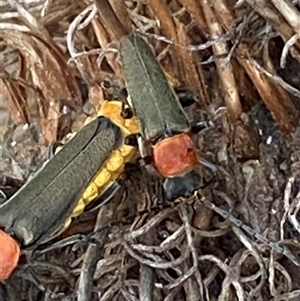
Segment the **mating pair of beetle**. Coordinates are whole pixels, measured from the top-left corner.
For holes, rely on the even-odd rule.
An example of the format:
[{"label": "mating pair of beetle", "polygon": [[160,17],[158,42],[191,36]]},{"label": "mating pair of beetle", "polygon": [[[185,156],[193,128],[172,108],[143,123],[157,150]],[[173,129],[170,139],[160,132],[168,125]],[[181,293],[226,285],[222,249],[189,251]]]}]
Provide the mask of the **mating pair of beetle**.
[{"label": "mating pair of beetle", "polygon": [[[127,137],[132,136],[138,137],[141,156],[145,159],[147,143],[151,145],[152,152],[150,156],[153,164],[159,174],[165,178],[164,187],[167,198],[174,199],[181,196],[188,197],[204,185],[204,181],[199,170],[199,162],[194,145],[190,136],[191,124],[184,111],[174,90],[170,85],[161,67],[158,63],[148,44],[138,34],[133,34],[121,40],[120,47],[120,54],[128,95],[128,106],[119,101],[103,102],[98,117],[84,126],[64,147],[47,162],[43,168],[14,195],[0,207],[0,227],[6,230],[0,232],[0,280],[6,280],[17,265],[20,254],[19,242],[25,247],[32,247],[46,242],[58,235],[69,226],[72,218],[78,216],[84,209],[87,204],[106,191],[113,193],[116,181],[124,170],[124,165],[135,157],[137,151],[135,146],[126,144]],[[205,161],[201,162],[209,168],[214,171],[214,166]],[[124,114],[124,109],[132,110],[132,114]]]}]

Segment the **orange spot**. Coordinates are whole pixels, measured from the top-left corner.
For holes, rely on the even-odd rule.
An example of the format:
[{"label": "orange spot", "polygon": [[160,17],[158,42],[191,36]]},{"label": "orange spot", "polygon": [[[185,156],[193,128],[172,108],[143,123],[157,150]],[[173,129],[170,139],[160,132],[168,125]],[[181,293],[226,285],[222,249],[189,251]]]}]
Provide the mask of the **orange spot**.
[{"label": "orange spot", "polygon": [[15,268],[17,266],[20,254],[20,250],[19,246],[15,240],[10,236],[4,232],[0,230],[0,281],[3,281],[7,279]]},{"label": "orange spot", "polygon": [[160,141],[155,145],[153,150],[154,164],[157,169],[162,176],[167,177],[179,177],[184,175],[189,172],[194,168],[197,163],[197,157],[195,148],[193,142],[188,134],[184,133],[164,139]]}]

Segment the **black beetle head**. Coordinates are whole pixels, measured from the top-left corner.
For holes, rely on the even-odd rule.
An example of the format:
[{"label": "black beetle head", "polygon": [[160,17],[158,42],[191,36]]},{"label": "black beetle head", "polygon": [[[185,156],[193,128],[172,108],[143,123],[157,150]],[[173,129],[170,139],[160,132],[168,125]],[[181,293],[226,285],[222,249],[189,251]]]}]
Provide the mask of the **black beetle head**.
[{"label": "black beetle head", "polygon": [[201,188],[205,187],[207,183],[199,172],[195,170],[194,170],[181,177],[167,178],[164,183],[164,185],[163,185],[166,196],[168,200],[173,201],[178,198],[181,197],[189,198],[189,197],[193,196],[194,193]]}]

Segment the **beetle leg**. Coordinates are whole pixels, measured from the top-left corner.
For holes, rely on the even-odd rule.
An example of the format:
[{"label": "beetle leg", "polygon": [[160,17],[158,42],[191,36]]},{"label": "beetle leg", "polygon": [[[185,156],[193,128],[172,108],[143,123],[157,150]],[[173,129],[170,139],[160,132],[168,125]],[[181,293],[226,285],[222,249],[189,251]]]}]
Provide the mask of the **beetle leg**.
[{"label": "beetle leg", "polygon": [[191,131],[193,134],[197,134],[207,128],[208,128],[208,123],[206,121],[202,121],[200,122],[192,123],[191,127]]},{"label": "beetle leg", "polygon": [[203,158],[200,158],[199,160],[199,164],[200,163],[209,170],[212,174],[216,174],[217,170],[218,170],[216,165],[209,161]]},{"label": "beetle leg", "polygon": [[38,246],[36,250],[34,251],[38,254],[42,254],[53,250],[60,249],[67,246],[81,242],[88,242],[89,240],[89,239],[88,235],[80,234],[77,234],[70,236],[60,240],[44,248],[41,247],[43,246]]},{"label": "beetle leg", "polygon": [[151,156],[145,156],[147,157],[140,158],[138,162],[139,162],[140,166],[148,168],[149,164],[151,166],[153,162],[153,160]]},{"label": "beetle leg", "polygon": [[145,167],[149,173],[157,175],[157,173],[155,169],[152,165],[153,161],[153,157],[152,156],[147,154],[146,148],[143,141],[142,137],[138,134],[133,134],[126,137],[125,136],[125,140],[124,144],[136,147],[139,149],[140,157],[138,161],[138,162],[141,167]]},{"label": "beetle leg", "polygon": [[0,189],[0,205],[5,203],[7,201],[7,197],[3,190]]},{"label": "beetle leg", "polygon": [[145,144],[142,137],[140,135],[138,138],[137,136],[137,140],[139,151],[140,153],[142,158],[146,158],[147,157],[147,153],[146,149]]},{"label": "beetle leg", "polygon": [[107,203],[111,200],[121,187],[119,183],[116,181],[115,181],[103,191],[99,197],[92,202],[98,202],[98,205],[92,208],[89,212],[92,212],[98,209],[103,205]]},{"label": "beetle leg", "polygon": [[106,90],[110,93],[121,102],[122,106],[121,112],[121,116],[125,119],[129,119],[133,117],[133,113],[128,101],[128,93],[126,88],[120,88],[120,87],[113,84],[108,80],[103,80],[101,83],[101,87]]},{"label": "beetle leg", "polygon": [[124,119],[130,119],[132,118],[134,114],[132,108],[129,106],[127,98],[122,98],[121,101],[122,104],[121,115]]},{"label": "beetle leg", "polygon": [[125,119],[130,119],[132,118],[134,114],[131,108],[129,107],[125,107],[125,103],[123,101],[122,103],[122,109],[121,116]]},{"label": "beetle leg", "polygon": [[189,90],[182,87],[178,87],[174,89],[176,90],[175,91],[183,108],[190,106],[196,102],[197,100],[197,98],[195,94]]},{"label": "beetle leg", "polygon": [[58,142],[51,144],[48,148],[48,159],[50,159],[55,155],[57,147],[62,147],[64,144]]},{"label": "beetle leg", "polygon": [[203,158],[198,158],[199,163],[203,166],[210,172],[211,176],[207,179],[205,179],[206,184],[205,185],[205,186],[209,184],[217,175],[217,170],[218,172],[217,166],[211,162]]},{"label": "beetle leg", "polygon": [[141,166],[145,166],[152,163],[152,156],[148,155],[146,149],[143,139],[139,134],[133,134],[126,136],[124,140],[125,140],[124,144],[136,147],[140,150],[139,151],[141,157],[139,161]]},{"label": "beetle leg", "polygon": [[119,100],[122,99],[126,99],[128,95],[127,93],[127,89],[124,87],[125,88],[121,88],[119,85],[115,84],[108,79],[104,79],[100,84],[101,88],[105,90],[115,98]]},{"label": "beetle leg", "polygon": [[139,159],[139,163],[142,167],[146,168],[147,172],[153,175],[158,175],[158,174],[152,163],[153,163],[153,156],[148,154],[147,151],[147,149],[144,142],[142,137],[138,135],[137,139],[138,147],[141,158]]},{"label": "beetle leg", "polygon": [[122,99],[126,99],[126,101],[128,97],[128,93],[126,88],[125,87],[121,89],[120,92],[120,98]]},{"label": "beetle leg", "polygon": [[124,144],[135,147],[136,147],[140,146],[138,144],[138,134],[131,134],[127,136],[124,139]]}]

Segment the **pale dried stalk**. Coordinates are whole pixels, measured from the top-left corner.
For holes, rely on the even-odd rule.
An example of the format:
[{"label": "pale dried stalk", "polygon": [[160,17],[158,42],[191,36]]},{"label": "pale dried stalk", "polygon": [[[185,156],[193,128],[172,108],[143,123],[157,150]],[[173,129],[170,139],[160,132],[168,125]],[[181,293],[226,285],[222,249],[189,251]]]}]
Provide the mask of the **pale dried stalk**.
[{"label": "pale dried stalk", "polygon": [[294,29],[295,33],[299,35],[300,37],[300,14],[299,12],[292,3],[288,0],[271,0],[271,1],[273,4],[284,17],[293,29]]},{"label": "pale dried stalk", "polygon": [[[227,107],[230,119],[234,122],[238,120],[242,112],[242,108],[236,83],[233,72],[232,64],[228,58],[220,58],[216,63],[217,68],[220,79],[222,83],[223,90],[226,106]],[[211,8],[211,3],[206,0],[200,0],[202,7],[206,20],[208,26],[210,31],[210,35],[212,39],[216,39],[224,34],[221,26],[218,22],[215,14]],[[226,54],[228,55],[228,48],[225,42],[220,42],[215,44],[212,48],[215,56],[220,56]]]},{"label": "pale dried stalk", "polygon": [[280,66],[283,70],[285,68],[286,64],[286,60],[289,52],[291,48],[296,42],[299,39],[300,35],[297,35],[297,34],[292,37],[286,42],[282,51],[282,54],[280,60]]},{"label": "pale dried stalk", "polygon": [[245,301],[245,292],[238,276],[234,271],[234,269],[215,256],[211,255],[201,255],[203,256],[199,256],[199,261],[203,261],[206,260],[218,266],[226,275],[224,281],[223,279],[222,287],[222,291],[219,297],[218,296],[218,300],[222,301],[226,301],[231,300],[229,295],[228,297],[228,295],[230,291],[229,285],[231,285],[235,288],[236,294],[237,297],[239,301]]},{"label": "pale dried stalk", "polygon": [[1,23],[0,21],[0,30],[5,30],[9,29],[10,30],[16,30],[22,32],[30,32],[30,29],[26,26],[16,24],[8,23]]},{"label": "pale dried stalk", "polygon": [[41,13],[41,17],[44,17],[48,12],[50,7],[53,3],[53,0],[45,0],[45,1],[42,8]]},{"label": "pale dried stalk", "polygon": [[[195,273],[194,275],[197,281],[198,291],[199,289],[198,293],[203,299],[204,290],[203,281],[201,275],[199,271],[199,264],[198,260],[197,253],[192,235],[192,231],[186,208],[181,203],[178,208],[179,214],[185,227],[187,241],[189,246],[192,257],[193,262],[193,266],[195,269]],[[193,287],[194,286],[190,283],[191,287]]]},{"label": "pale dried stalk", "polygon": [[[249,52],[249,47],[244,44],[240,44],[236,49],[239,63],[243,66],[256,88],[267,107],[272,113],[274,118],[278,123],[282,132],[288,134],[293,131],[298,120],[298,112],[295,107],[288,94],[281,86],[277,85],[275,86],[273,82],[266,75],[262,74],[255,64],[246,58]],[[224,0],[221,0],[217,3],[213,2],[213,6],[216,13],[227,31],[231,30],[233,17]]]},{"label": "pale dried stalk", "polygon": [[[255,288],[253,292],[253,294],[261,289],[264,283],[267,276],[266,270],[265,268],[263,259],[260,253],[257,249],[252,241],[238,228],[234,226],[233,225],[232,229],[235,234],[248,250],[251,255],[255,258],[257,263],[259,267],[259,272],[255,274],[259,274],[260,278],[260,282],[259,283]],[[247,256],[248,258],[248,254],[245,254],[244,259],[242,255],[240,262],[237,264],[238,268],[242,266],[242,262]]]}]

